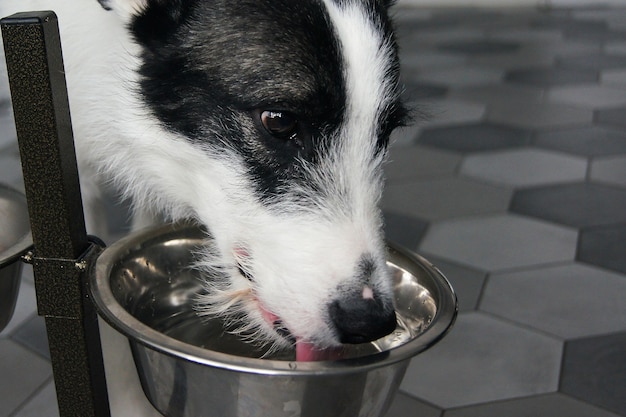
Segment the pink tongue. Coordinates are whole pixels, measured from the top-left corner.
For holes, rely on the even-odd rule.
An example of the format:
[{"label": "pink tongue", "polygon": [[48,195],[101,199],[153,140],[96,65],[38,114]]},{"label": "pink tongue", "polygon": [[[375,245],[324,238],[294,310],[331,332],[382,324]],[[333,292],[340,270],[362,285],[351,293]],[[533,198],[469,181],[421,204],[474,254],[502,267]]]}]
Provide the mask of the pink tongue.
[{"label": "pink tongue", "polygon": [[[321,349],[317,348],[314,344],[302,341],[299,338],[296,342],[296,361],[313,361],[336,360],[341,359],[343,355],[343,349],[340,347]],[[279,318],[279,317],[266,309],[259,303],[260,310],[263,317],[268,323],[275,323]]]},{"label": "pink tongue", "polygon": [[314,345],[310,343],[297,340],[296,343],[296,361],[313,361],[336,360],[341,359],[343,355],[343,350],[341,347],[337,347],[324,349],[319,349]]}]

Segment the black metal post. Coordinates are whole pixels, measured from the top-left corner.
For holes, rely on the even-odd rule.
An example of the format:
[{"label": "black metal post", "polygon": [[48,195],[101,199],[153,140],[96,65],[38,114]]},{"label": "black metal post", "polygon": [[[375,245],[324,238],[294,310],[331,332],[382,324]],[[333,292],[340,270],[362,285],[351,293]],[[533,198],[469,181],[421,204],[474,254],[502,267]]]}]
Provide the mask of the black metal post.
[{"label": "black metal post", "polygon": [[0,21],[9,78],[35,250],[32,257],[37,297],[38,313],[45,318],[60,413],[61,417],[110,417],[100,340],[97,313],[87,290],[86,277],[90,264],[100,250],[98,246],[90,244],[86,234],[75,153],[57,19],[53,12],[18,13]]}]

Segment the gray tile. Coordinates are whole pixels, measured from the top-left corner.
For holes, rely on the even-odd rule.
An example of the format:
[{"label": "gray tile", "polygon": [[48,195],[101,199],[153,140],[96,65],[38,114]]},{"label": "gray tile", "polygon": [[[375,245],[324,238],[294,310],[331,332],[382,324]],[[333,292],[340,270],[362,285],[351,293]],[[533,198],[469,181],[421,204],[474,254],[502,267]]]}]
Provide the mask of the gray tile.
[{"label": "gray tile", "polygon": [[485,114],[486,108],[484,105],[463,100],[446,98],[442,99],[424,100],[421,104],[429,117],[421,124],[424,128],[438,126],[454,124],[474,123],[481,120]]},{"label": "gray tile", "polygon": [[459,66],[464,64],[466,60],[464,57],[454,54],[441,52],[437,52],[430,50],[424,50],[420,51],[403,52],[401,59],[401,71],[404,73],[435,68],[447,68]]},{"label": "gray tile", "polygon": [[389,153],[388,162],[385,168],[385,173],[388,185],[409,180],[429,179],[453,176],[461,160],[460,156],[452,153],[423,146],[391,146]]},{"label": "gray tile", "polygon": [[609,86],[615,85],[616,86],[620,86],[626,88],[626,69],[614,69],[612,70],[606,70],[601,72],[601,76],[600,78],[602,85]]},{"label": "gray tile", "polygon": [[575,31],[574,30],[565,32],[566,39],[582,40],[595,42],[599,44],[603,44],[607,42],[614,41],[620,41],[626,38],[626,31],[621,28],[615,28],[615,30],[608,30],[608,26],[606,30],[590,31],[579,30]]},{"label": "gray tile", "polygon": [[50,378],[52,373],[51,366],[48,362],[11,341],[3,338],[0,342],[0,376],[0,391],[2,398],[0,402],[0,416],[7,416],[31,396],[46,381]]},{"label": "gray tile", "polygon": [[512,215],[497,215],[493,216],[454,219],[438,222],[431,225],[419,248],[426,255],[433,255],[449,261],[487,271],[496,271],[556,262],[570,261],[574,259],[577,241],[577,234],[576,230],[529,219],[524,217]]},{"label": "gray tile", "polygon": [[382,207],[386,209],[431,221],[471,215],[506,212],[509,205],[512,193],[511,189],[484,184],[461,178],[446,178],[394,184],[389,184],[385,189],[382,201]]},{"label": "gray tile", "polygon": [[[21,280],[20,287],[13,317],[4,330],[0,334],[0,338],[8,337],[22,325],[32,318],[37,313],[36,300],[36,294],[34,284],[25,280]],[[24,270],[30,269],[32,272],[32,267],[25,265]]]},{"label": "gray tile", "polygon": [[5,107],[4,110],[0,111],[0,149],[4,148],[8,146],[17,141],[17,135],[15,129],[12,114],[8,112]]},{"label": "gray tile", "polygon": [[597,158],[592,161],[591,166],[590,177],[592,180],[611,184],[618,186],[624,186],[626,183],[626,155],[622,156],[609,157],[601,158]]},{"label": "gray tile", "polygon": [[555,58],[594,55],[602,54],[603,50],[602,45],[595,42],[568,39],[566,42],[543,44],[539,47],[545,49],[554,55]]},{"label": "gray tile", "polygon": [[578,84],[590,82],[594,82],[598,80],[598,75],[597,71],[591,70],[571,70],[555,68],[526,68],[522,69],[515,69],[507,72],[505,78],[506,82],[532,85],[540,87],[548,87],[561,85]]},{"label": "gray tile", "polygon": [[547,94],[546,98],[554,102],[565,103],[574,106],[595,109],[609,108],[626,105],[626,87],[622,88],[618,86],[586,85],[558,87],[550,89]]},{"label": "gray tile", "polygon": [[561,391],[575,397],[622,415],[626,415],[626,359],[626,333],[616,333],[616,334],[584,339],[569,342],[565,345]]},{"label": "gray tile", "polygon": [[516,41],[522,44],[526,45],[530,43],[537,46],[555,43],[561,43],[563,39],[563,35],[560,30],[550,29],[541,30],[524,26],[518,27],[514,27],[507,29],[509,30],[497,31],[491,35],[495,39],[509,41]]},{"label": "gray tile", "polygon": [[[414,42],[418,42],[419,45],[432,45],[451,44],[449,45],[462,44],[472,42],[479,42],[484,39],[484,32],[480,29],[469,28],[454,24],[449,24],[453,22],[448,19],[448,24],[441,27],[427,28],[418,31],[411,37],[407,39]],[[455,54],[460,52],[452,48],[452,53]],[[459,23],[464,19],[459,19]]]},{"label": "gray tile", "polygon": [[21,168],[21,164],[19,159],[11,155],[0,154],[0,184],[8,185],[19,189],[23,188],[23,178]]},{"label": "gray tile", "polygon": [[573,19],[569,16],[556,16],[549,14],[548,14],[535,18],[530,27],[543,28],[550,28],[557,29],[568,34],[591,33],[603,33],[607,31],[608,27],[605,21],[601,20],[587,20]]},{"label": "gray tile", "polygon": [[626,131],[617,129],[596,126],[573,129],[565,129],[541,131],[536,134],[533,144],[539,147],[585,156],[592,157],[622,153],[626,154]]},{"label": "gray tile", "polygon": [[392,133],[390,137],[390,147],[392,150],[396,148],[406,149],[407,148],[413,146],[421,130],[421,127],[417,121],[407,126],[395,129]]},{"label": "gray tile", "polygon": [[626,274],[626,258],[624,255],[626,252],[626,224],[616,225],[593,227],[582,230],[581,233],[577,257],[578,260],[612,270]]},{"label": "gray tile", "polygon": [[385,417],[439,417],[443,414],[441,410],[416,399],[400,391],[396,395],[392,404]]},{"label": "gray tile", "polygon": [[473,406],[447,411],[445,417],[504,417],[553,417],[557,416],[578,417],[619,417],[618,415],[561,394],[556,393],[498,402],[481,405]]},{"label": "gray tile", "polygon": [[616,68],[623,68],[626,64],[626,56],[608,53],[606,54],[598,54],[581,56],[563,57],[557,59],[557,64],[559,67],[577,69],[576,68],[602,70]]},{"label": "gray tile", "polygon": [[483,103],[491,107],[498,107],[505,104],[519,102],[525,103],[530,102],[539,102],[543,100],[544,90],[540,88],[532,86],[524,86],[506,83],[498,84],[452,89],[450,92],[450,97],[456,98],[478,103]]},{"label": "gray tile", "polygon": [[524,396],[553,392],[557,390],[562,348],[562,344],[556,340],[478,313],[466,313],[460,315],[452,331],[436,346],[414,358],[411,363],[401,387],[405,391],[416,397],[446,409]]},{"label": "gray tile", "polygon": [[398,244],[410,250],[414,251],[418,246],[425,233],[427,226],[427,222],[417,218],[404,214],[400,214],[389,210],[385,210],[384,215],[384,219],[385,223],[384,228],[386,238],[393,242]]},{"label": "gray tile", "polygon": [[59,413],[54,382],[52,381],[47,384],[14,415],[11,417],[58,417]]},{"label": "gray tile", "polygon": [[569,226],[581,228],[593,226],[611,225],[617,223],[626,223],[626,188],[619,188],[606,185],[590,183],[572,183],[523,189],[516,192],[511,203],[511,211],[528,216],[534,217]]},{"label": "gray tile", "polygon": [[50,360],[50,355],[44,317],[34,316],[18,328],[13,334],[12,339],[18,342],[32,351],[49,360]]},{"label": "gray tile", "polygon": [[492,183],[510,186],[527,186],[580,180],[584,180],[586,176],[588,163],[585,159],[548,151],[529,148],[490,152],[468,155],[461,164],[460,174]]},{"label": "gray tile", "polygon": [[534,47],[533,45],[523,46],[519,51],[512,53],[489,55],[474,55],[468,58],[468,63],[485,67],[496,68],[504,70],[509,70],[522,67],[531,66],[553,66],[557,53],[553,50]]},{"label": "gray tile", "polygon": [[486,272],[460,265],[448,261],[442,260],[434,256],[428,256],[428,260],[432,263],[441,271],[451,284],[457,296],[459,311],[464,312],[476,310],[487,275]]},{"label": "gray tile", "polygon": [[466,65],[458,68],[427,70],[420,72],[419,79],[428,82],[441,84],[456,87],[463,87],[483,84],[498,83],[503,78],[504,72],[503,70],[488,68],[484,68]]},{"label": "gray tile", "polygon": [[418,139],[418,143],[447,150],[458,152],[474,152],[513,148],[523,146],[530,142],[531,135],[530,131],[487,123],[479,123],[477,124],[468,124],[456,126],[424,129]]},{"label": "gray tile", "polygon": [[624,107],[619,107],[607,109],[602,109],[595,112],[594,119],[599,123],[617,127],[626,128],[626,106],[622,106]]},{"label": "gray tile", "polygon": [[472,55],[481,55],[504,54],[518,51],[522,45],[518,42],[490,40],[475,40],[473,41],[464,41],[448,42],[444,44],[440,44],[439,49],[447,52],[451,52]]},{"label": "gray tile", "polygon": [[507,124],[518,127],[536,129],[586,125],[591,123],[593,119],[593,113],[590,109],[586,109],[566,104],[546,102],[542,100],[536,101],[522,101],[517,99],[514,101],[509,101],[501,103],[497,106],[491,107],[487,113],[487,120],[497,123]]},{"label": "gray tile", "polygon": [[402,82],[404,90],[402,94],[403,99],[407,101],[411,105],[416,102],[421,102],[430,99],[444,97],[448,91],[448,87],[444,85],[435,83],[428,82],[417,78],[406,70]]},{"label": "gray tile", "polygon": [[626,280],[623,275],[580,264],[566,265],[498,274],[490,276],[480,303],[480,310],[538,329],[565,339],[571,339],[626,330],[626,303],[622,302],[626,291]]},{"label": "gray tile", "polygon": [[604,51],[606,54],[619,56],[620,55],[626,55],[626,41],[614,41],[610,42],[607,42],[605,46],[604,47]]}]

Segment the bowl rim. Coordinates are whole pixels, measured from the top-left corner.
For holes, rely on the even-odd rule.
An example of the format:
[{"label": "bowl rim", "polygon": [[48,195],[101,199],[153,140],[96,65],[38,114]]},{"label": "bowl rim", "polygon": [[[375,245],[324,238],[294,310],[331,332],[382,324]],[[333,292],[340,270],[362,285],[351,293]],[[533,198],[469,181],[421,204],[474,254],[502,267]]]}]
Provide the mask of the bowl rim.
[{"label": "bowl rim", "polygon": [[[28,230],[11,245],[0,251],[0,269],[12,264],[16,261],[33,246],[33,243],[31,229],[29,223]],[[0,199],[4,199],[7,198],[13,201],[17,201],[21,200],[24,204],[24,208],[27,209],[27,200],[25,195],[21,192],[13,188],[3,184],[0,184]]]},{"label": "bowl rim", "polygon": [[[93,271],[90,275],[89,289],[99,314],[108,324],[128,338],[131,344],[136,343],[163,354],[202,365],[231,371],[275,376],[279,375],[297,377],[319,375],[332,375],[362,372],[407,360],[429,348],[440,340],[449,332],[455,321],[458,313],[457,297],[449,282],[435,266],[420,256],[388,241],[388,260],[405,269],[408,264],[418,264],[426,270],[433,280],[433,286],[438,298],[438,309],[428,328],[416,338],[395,348],[365,356],[329,361],[303,362],[250,358],[209,350],[180,341],[155,330],[134,317],[117,302],[108,284],[110,272],[119,260],[133,252],[169,235],[173,237],[189,229],[198,229],[198,225],[190,222],[178,222],[141,230],[128,235],[104,250],[97,259]],[[396,264],[400,261],[404,266]]]}]

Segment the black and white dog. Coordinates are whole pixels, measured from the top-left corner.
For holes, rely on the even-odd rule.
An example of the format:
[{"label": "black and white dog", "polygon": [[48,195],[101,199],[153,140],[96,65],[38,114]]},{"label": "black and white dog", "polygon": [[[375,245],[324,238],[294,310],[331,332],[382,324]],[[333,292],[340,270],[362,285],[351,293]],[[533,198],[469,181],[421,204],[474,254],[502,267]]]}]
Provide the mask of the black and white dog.
[{"label": "black and white dog", "polygon": [[[5,16],[17,11],[51,9],[59,16],[79,167],[90,232],[98,234],[99,183],[111,183],[132,200],[137,228],[160,219],[193,218],[208,228],[217,245],[215,252],[206,254],[201,267],[219,270],[229,278],[222,282],[209,284],[209,295],[202,299],[198,310],[207,314],[245,314],[243,330],[260,342],[282,346],[295,343],[299,360],[323,359],[325,350],[346,343],[362,343],[386,335],[396,327],[391,285],[386,269],[381,215],[378,206],[383,184],[382,168],[391,131],[404,121],[405,111],[399,97],[397,48],[388,14],[389,0],[98,0],[44,0],[0,0],[0,14]],[[102,329],[113,416],[149,416],[157,414],[144,400],[127,354],[120,354],[126,343],[106,326]]]}]

